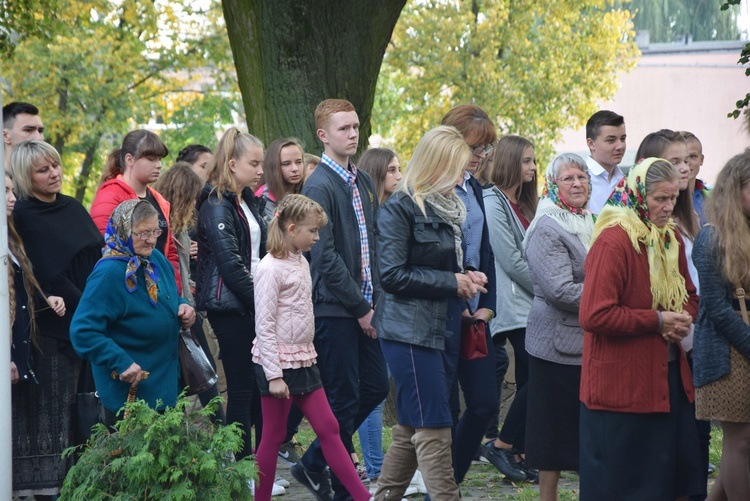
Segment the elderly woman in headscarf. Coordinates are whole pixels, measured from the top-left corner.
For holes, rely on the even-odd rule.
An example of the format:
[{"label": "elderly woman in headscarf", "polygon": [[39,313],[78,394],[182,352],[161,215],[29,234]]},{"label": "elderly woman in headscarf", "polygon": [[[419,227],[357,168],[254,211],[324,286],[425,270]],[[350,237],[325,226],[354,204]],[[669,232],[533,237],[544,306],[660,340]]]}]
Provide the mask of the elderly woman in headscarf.
[{"label": "elderly woman in headscarf", "polygon": [[622,500],[660,500],[683,499],[701,493],[701,462],[694,416],[694,389],[690,369],[680,342],[687,334],[697,313],[698,297],[688,271],[683,241],[671,217],[679,192],[679,174],[672,164],[663,159],[648,158],[633,167],[616,189],[597,219],[585,268],[586,277],[579,317],[584,333],[584,342],[580,394],[580,488],[582,501],[616,498]]},{"label": "elderly woman in headscarf", "polygon": [[583,343],[583,331],[578,321],[578,311],[583,293],[584,263],[589,248],[594,226],[592,214],[586,209],[590,194],[590,182],[586,162],[576,154],[567,153],[556,156],[546,169],[546,184],[535,215],[527,232],[524,244],[534,295],[526,329],[526,347],[529,357],[528,406],[526,425],[526,462],[528,467],[539,469],[540,497],[542,501],[557,500],[557,487],[561,470],[577,471],[579,463],[579,392]]},{"label": "elderly woman in headscarf", "polygon": [[[178,352],[178,339],[180,327],[189,327],[194,322],[195,312],[185,299],[180,296],[174,279],[173,268],[164,255],[154,248],[161,232],[156,210],[147,201],[129,200],[117,206],[110,218],[105,233],[105,249],[102,257],[89,277],[80,303],[72,322],[70,335],[75,349],[81,357],[91,361],[97,389],[106,412],[115,413],[125,404],[131,384],[141,381],[142,371],[148,371],[150,376],[138,384],[138,397],[143,399],[152,407],[174,406],[177,400],[179,371]],[[113,415],[107,415],[105,421],[113,421]]]}]

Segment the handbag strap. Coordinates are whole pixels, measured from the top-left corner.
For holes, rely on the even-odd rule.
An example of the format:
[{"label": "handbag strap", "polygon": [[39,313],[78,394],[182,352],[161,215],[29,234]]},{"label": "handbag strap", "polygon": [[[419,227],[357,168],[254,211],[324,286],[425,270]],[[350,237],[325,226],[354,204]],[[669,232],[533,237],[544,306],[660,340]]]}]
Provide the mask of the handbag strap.
[{"label": "handbag strap", "polygon": [[748,313],[745,296],[745,291],[743,287],[738,287],[734,293],[735,298],[738,300],[740,308],[740,313],[743,320],[745,324],[750,325],[750,320],[748,316]]}]

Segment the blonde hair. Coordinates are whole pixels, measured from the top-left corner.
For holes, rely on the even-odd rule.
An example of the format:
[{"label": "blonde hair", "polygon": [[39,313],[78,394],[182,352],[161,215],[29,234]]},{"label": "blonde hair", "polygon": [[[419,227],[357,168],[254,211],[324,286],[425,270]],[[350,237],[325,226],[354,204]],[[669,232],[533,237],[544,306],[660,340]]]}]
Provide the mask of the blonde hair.
[{"label": "blonde hair", "polygon": [[237,185],[234,176],[230,168],[230,160],[237,160],[241,158],[249,148],[254,147],[259,148],[263,151],[263,143],[256,137],[250,134],[241,132],[238,128],[232,127],[225,132],[217,147],[213,158],[208,167],[208,176],[207,181],[213,188],[220,200],[223,192],[237,192]]},{"label": "blonde hair", "polygon": [[[38,348],[37,340],[36,303],[33,296],[42,297],[46,297],[34,275],[31,262],[27,256],[23,242],[16,229],[12,215],[11,213],[7,218],[8,244],[9,251],[15,256],[23,275],[23,282],[28,300],[26,306],[29,314],[31,331],[30,336],[32,343]],[[12,259],[8,259],[8,277],[10,312],[10,322],[11,326],[14,324],[17,305],[16,297],[15,276]],[[11,175],[7,172],[6,175],[12,181]]]},{"label": "blonde hair", "polygon": [[45,160],[61,166],[61,157],[55,148],[46,142],[39,140],[22,141],[13,147],[10,159],[10,166],[15,187],[15,193],[19,199],[25,199],[32,196],[32,178],[33,170],[39,162]]},{"label": "blonde hair", "polygon": [[301,194],[287,194],[276,208],[275,214],[268,227],[267,242],[267,251],[276,258],[281,259],[287,258],[290,252],[285,235],[290,224],[299,225],[312,220],[320,228],[328,224],[328,217],[322,206],[313,200]]},{"label": "blonde hair", "polygon": [[427,132],[418,143],[404,175],[399,190],[408,193],[426,216],[424,198],[433,193],[445,194],[453,190],[460,179],[466,165],[471,160],[471,152],[462,135],[455,127],[442,125]]},{"label": "blonde hair", "polygon": [[746,287],[750,285],[750,221],[743,211],[743,199],[742,190],[750,181],[750,147],[742,153],[730,159],[718,175],[716,182],[710,196],[706,202],[706,213],[708,222],[716,228],[714,241],[721,266],[723,277],[735,287]]}]

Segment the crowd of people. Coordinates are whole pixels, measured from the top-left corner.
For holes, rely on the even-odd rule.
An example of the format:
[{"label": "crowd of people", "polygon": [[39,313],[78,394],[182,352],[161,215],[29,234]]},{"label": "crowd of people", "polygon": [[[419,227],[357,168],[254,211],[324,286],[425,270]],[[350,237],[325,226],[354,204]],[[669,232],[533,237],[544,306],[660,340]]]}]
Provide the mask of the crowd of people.
[{"label": "crowd of people", "polygon": [[[458,105],[420,139],[402,175],[400,158],[388,148],[370,148],[354,163],[359,143],[359,117],[350,102],[331,98],[318,104],[314,117],[323,155],[311,156],[298,139],[277,138],[266,148],[260,139],[233,127],[225,132],[214,150],[199,144],[180,149],[175,165],[161,172],[169,149],[155,132],[132,130],[109,156],[90,210],[62,192],[62,159],[44,139],[38,108],[18,101],[3,107],[12,339],[13,494],[20,498],[55,500],[73,457],[61,458],[62,450],[77,443],[73,400],[78,392],[98,392],[105,424],[115,424],[132,389],[156,410],[175,405],[182,386],[177,352],[179,331],[190,328],[216,368],[219,356],[226,382],[226,404],[212,416],[215,426],[237,422],[244,432],[237,459],[255,454],[259,479],[247,481],[256,499],[266,501],[290,484],[276,473],[277,460],[291,464],[291,475],[318,500],[388,500],[419,492],[434,501],[459,500],[461,485],[474,460],[489,461],[510,481],[538,483],[541,500],[557,501],[561,471],[579,472],[581,500],[750,500],[750,323],[746,303],[750,273],[750,149],[732,158],[719,174],[713,190],[697,177],[704,159],[700,140],[690,132],[661,129],[643,138],[631,168],[620,166],[628,143],[624,117],[604,109],[591,116],[585,128],[589,157],[564,152],[551,159],[540,182],[533,142],[514,134],[500,136],[488,114],[476,105]],[[721,468],[710,494],[707,487],[712,419],[724,429]],[[394,383],[397,420],[387,452],[383,450],[383,409],[391,377]],[[513,350],[516,392],[503,423],[499,422],[501,396],[509,365],[508,342]],[[317,437],[302,454],[293,437],[306,416]],[[215,384],[198,395],[204,405],[220,392]],[[359,465],[352,438],[358,431],[365,467]]]}]

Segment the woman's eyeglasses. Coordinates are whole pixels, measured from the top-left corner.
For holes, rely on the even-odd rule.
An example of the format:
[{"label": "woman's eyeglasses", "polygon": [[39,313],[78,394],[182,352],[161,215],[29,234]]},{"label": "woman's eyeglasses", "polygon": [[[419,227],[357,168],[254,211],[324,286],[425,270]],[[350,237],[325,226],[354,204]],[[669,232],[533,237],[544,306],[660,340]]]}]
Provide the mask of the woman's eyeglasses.
[{"label": "woman's eyeglasses", "polygon": [[494,148],[494,144],[486,144],[488,145],[480,146],[476,146],[468,145],[471,150],[473,155],[475,156],[479,156],[484,152],[486,156],[487,155],[488,155],[492,152]]},{"label": "woman's eyeglasses", "polygon": [[580,184],[588,184],[589,178],[585,175],[580,175],[574,176],[570,175],[572,176],[567,176],[563,178],[557,178],[556,180],[558,184],[568,185],[572,185],[577,180]]},{"label": "woman's eyeglasses", "polygon": [[154,238],[158,238],[163,232],[164,231],[160,229],[156,229],[156,230],[137,233],[133,233],[131,234],[141,240],[147,240],[152,237]]}]

